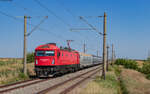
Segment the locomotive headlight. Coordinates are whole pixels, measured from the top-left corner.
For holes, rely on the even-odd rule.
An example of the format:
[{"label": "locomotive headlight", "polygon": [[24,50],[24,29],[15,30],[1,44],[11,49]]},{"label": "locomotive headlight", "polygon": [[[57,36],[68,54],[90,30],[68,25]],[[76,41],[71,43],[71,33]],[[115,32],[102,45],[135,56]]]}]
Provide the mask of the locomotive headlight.
[{"label": "locomotive headlight", "polygon": [[54,62],[56,61],[52,60],[52,64],[56,63]]},{"label": "locomotive headlight", "polygon": [[38,61],[36,59],[36,64],[38,64]]}]

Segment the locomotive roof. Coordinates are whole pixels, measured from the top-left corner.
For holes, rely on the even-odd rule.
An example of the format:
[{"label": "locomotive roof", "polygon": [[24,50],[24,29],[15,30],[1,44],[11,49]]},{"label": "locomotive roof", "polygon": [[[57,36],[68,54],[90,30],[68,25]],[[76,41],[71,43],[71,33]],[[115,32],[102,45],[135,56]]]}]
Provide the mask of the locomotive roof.
[{"label": "locomotive roof", "polygon": [[56,43],[50,43],[42,45],[41,45],[36,48],[35,50],[49,50],[58,49],[71,52],[78,52],[76,50],[70,49],[66,47],[64,48],[60,47],[60,48],[56,46]]},{"label": "locomotive roof", "polygon": [[48,43],[48,44],[41,45],[36,48],[35,50],[46,50],[59,49],[55,44]]}]

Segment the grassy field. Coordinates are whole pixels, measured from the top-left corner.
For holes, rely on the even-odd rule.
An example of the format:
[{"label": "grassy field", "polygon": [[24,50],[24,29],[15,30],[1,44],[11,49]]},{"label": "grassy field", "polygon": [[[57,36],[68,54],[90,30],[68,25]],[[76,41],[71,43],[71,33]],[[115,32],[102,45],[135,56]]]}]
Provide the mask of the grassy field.
[{"label": "grassy field", "polygon": [[[100,77],[96,77],[96,79],[88,83],[86,87],[79,93],[82,94],[150,94],[150,80],[146,79],[145,75],[135,70],[130,69],[126,69],[122,66],[115,66],[111,68],[111,71],[107,72],[106,75],[106,80],[101,79]],[[115,70],[120,70],[120,72],[116,73],[118,72]]]},{"label": "grassy field", "polygon": [[[24,75],[23,75],[22,71],[23,67],[22,60],[20,59],[5,59],[4,61],[4,59],[0,61],[0,85],[5,84],[12,83],[17,81],[29,79],[29,77]],[[28,70],[28,74],[30,75],[34,75],[34,65],[33,63],[29,63],[27,64]]]},{"label": "grassy field", "polygon": [[101,79],[101,77],[97,76],[95,80],[91,82],[89,82],[87,86],[85,86],[87,87],[83,89],[80,93],[81,94],[118,94],[119,87],[118,84],[117,78],[114,72],[115,71],[109,71],[108,73],[107,71],[106,80]]},{"label": "grassy field", "polygon": [[[150,94],[150,80],[146,79],[145,75],[135,70],[129,69],[125,69],[122,65],[120,68],[120,65],[118,66],[115,65],[114,67],[109,67],[109,71],[106,74],[106,80],[101,79],[101,77],[97,76],[93,81],[89,82],[85,88],[79,93],[81,94]],[[0,85],[4,84],[13,83],[18,81],[30,79],[29,78],[28,76],[24,76],[22,72],[23,67],[22,60],[20,59],[8,59],[0,61]],[[28,68],[28,74],[31,75],[35,75],[34,70],[34,63],[29,63],[27,64]],[[137,62],[140,67],[142,67],[143,62],[139,61],[141,62]],[[119,72],[117,74],[117,71],[121,71]]]}]

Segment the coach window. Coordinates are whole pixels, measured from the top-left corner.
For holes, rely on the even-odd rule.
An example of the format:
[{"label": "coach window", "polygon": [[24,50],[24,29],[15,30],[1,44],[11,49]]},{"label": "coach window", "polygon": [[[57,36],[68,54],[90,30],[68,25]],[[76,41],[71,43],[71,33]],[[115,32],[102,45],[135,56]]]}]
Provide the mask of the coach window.
[{"label": "coach window", "polygon": [[62,51],[62,55],[63,57],[63,53]]}]

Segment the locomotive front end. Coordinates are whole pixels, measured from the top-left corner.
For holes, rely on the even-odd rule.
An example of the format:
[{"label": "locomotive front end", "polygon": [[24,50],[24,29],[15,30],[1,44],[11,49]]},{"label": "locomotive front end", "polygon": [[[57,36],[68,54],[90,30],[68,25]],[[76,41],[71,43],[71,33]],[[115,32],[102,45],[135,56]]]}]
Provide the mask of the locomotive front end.
[{"label": "locomotive front end", "polygon": [[45,76],[47,77],[48,76],[54,73],[55,71],[55,67],[57,64],[57,55],[58,57],[57,53],[58,49],[57,49],[56,45],[52,44],[45,44],[47,45],[42,45],[36,48],[35,51],[35,70],[36,74],[38,77]]},{"label": "locomotive front end", "polygon": [[36,59],[35,60],[35,66],[47,66],[55,64],[55,58],[54,60],[55,53],[56,52],[52,50],[48,50],[46,51],[36,51],[35,54]]}]

